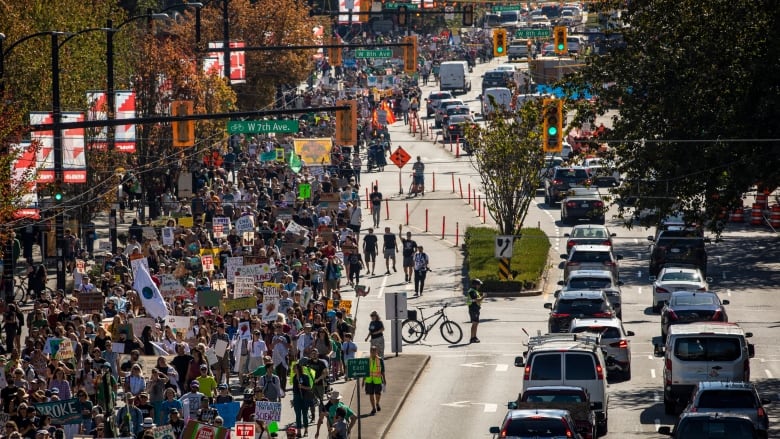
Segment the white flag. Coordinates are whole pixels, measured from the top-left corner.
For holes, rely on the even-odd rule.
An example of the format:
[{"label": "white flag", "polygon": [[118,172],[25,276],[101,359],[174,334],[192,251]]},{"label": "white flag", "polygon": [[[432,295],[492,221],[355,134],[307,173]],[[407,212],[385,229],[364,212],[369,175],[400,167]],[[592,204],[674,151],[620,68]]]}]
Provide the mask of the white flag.
[{"label": "white flag", "polygon": [[148,315],[155,318],[166,318],[169,314],[162,296],[158,288],[152,280],[150,275],[146,268],[143,264],[137,264],[139,265],[134,277],[133,287],[139,294],[143,305]]}]

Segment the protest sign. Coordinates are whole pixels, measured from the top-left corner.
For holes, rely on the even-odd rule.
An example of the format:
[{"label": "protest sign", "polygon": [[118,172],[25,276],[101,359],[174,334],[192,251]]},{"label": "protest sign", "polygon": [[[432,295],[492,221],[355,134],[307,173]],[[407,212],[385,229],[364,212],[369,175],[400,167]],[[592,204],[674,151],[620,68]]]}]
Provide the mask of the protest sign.
[{"label": "protest sign", "polygon": [[238,269],[236,268],[244,265],[244,259],[241,255],[237,257],[228,257],[226,261],[226,278],[228,282],[234,282],[234,278]]},{"label": "protest sign", "polygon": [[98,313],[102,311],[104,307],[104,298],[101,292],[96,293],[79,293],[77,296],[79,311],[82,313],[87,314]]},{"label": "protest sign", "polygon": [[247,247],[252,247],[254,246],[254,242],[255,234],[254,232],[243,232],[242,235],[242,246]]},{"label": "protest sign", "polygon": [[238,415],[240,408],[241,403],[237,402],[229,402],[231,403],[213,404],[212,403],[211,407],[216,409],[218,413],[223,419],[223,427],[228,428],[233,428],[236,423],[236,419]]},{"label": "protest sign", "polygon": [[149,269],[148,259],[144,257],[139,257],[141,258],[134,259],[130,261],[131,263],[131,267],[134,279],[137,275],[137,273],[138,269],[142,266],[146,268],[147,273],[151,273]]},{"label": "protest sign", "polygon": [[59,345],[56,356],[55,357],[60,360],[69,360],[74,358],[75,354],[72,342],[69,338],[63,338]]},{"label": "protest sign", "polygon": [[234,429],[234,434],[232,435],[238,439],[254,439],[256,434],[256,429],[255,424],[251,423],[240,422],[235,424]]},{"label": "protest sign", "polygon": [[145,226],[142,229],[142,234],[143,238],[148,239],[156,239],[157,237],[155,230],[153,227]]},{"label": "protest sign", "polygon": [[227,232],[230,228],[230,218],[224,217],[215,217],[212,219],[213,229],[213,235],[215,239],[225,238]]},{"label": "protest sign", "polygon": [[334,300],[330,299],[327,303],[327,310],[336,310],[344,308],[347,314],[351,314],[352,300]]},{"label": "protest sign", "polygon": [[281,412],[282,406],[281,402],[260,401],[256,401],[255,415],[255,419],[259,421],[281,421]]},{"label": "protest sign", "polygon": [[85,261],[81,259],[77,259],[76,262],[76,269],[78,273],[84,274],[86,269],[86,263]]},{"label": "protest sign", "polygon": [[212,255],[203,255],[202,257],[201,255],[201,260],[202,270],[208,272],[214,271],[214,259]]},{"label": "protest sign", "polygon": [[214,279],[211,284],[212,290],[222,292],[227,292],[227,281],[224,279]]},{"label": "protest sign", "polygon": [[172,425],[161,425],[156,427],[155,427],[153,431],[154,439],[175,439],[176,437]]},{"label": "protest sign", "polygon": [[215,354],[216,352],[217,357],[224,357],[226,352],[229,345],[230,344],[226,341],[220,339],[216,341],[214,348]]},{"label": "protest sign", "polygon": [[303,231],[303,233],[308,232],[306,228],[298,224],[294,221],[290,221],[286,229],[285,228],[285,233],[291,233],[289,234],[300,235]]},{"label": "protest sign", "polygon": [[277,317],[279,309],[279,303],[281,284],[277,283],[265,282],[263,284],[263,300],[261,308],[261,319],[264,321],[275,321]]},{"label": "protest sign", "polygon": [[219,306],[221,297],[221,293],[215,291],[209,290],[203,290],[197,292],[197,302],[198,306],[207,307],[209,308]]},{"label": "protest sign", "polygon": [[181,285],[180,281],[176,278],[174,274],[161,274],[157,276],[161,281],[159,288],[160,292],[163,297],[171,297],[182,296],[187,293],[186,289]]},{"label": "protest sign", "polygon": [[236,276],[234,282],[234,288],[233,297],[235,298],[250,297],[254,296],[255,290],[255,282],[253,277],[247,276]]},{"label": "protest sign", "polygon": [[190,317],[186,316],[169,316],[164,319],[165,320],[164,324],[171,327],[175,332],[186,331],[190,328]]},{"label": "protest sign", "polygon": [[143,331],[146,326],[150,326],[151,328],[155,328],[155,319],[148,317],[137,317],[129,320],[132,327],[132,334],[136,337],[140,337]]},{"label": "protest sign", "polygon": [[48,415],[51,416],[51,422],[54,424],[59,424],[63,425],[70,424],[80,424],[82,415],[81,412],[81,405],[77,398],[67,399],[67,400],[47,402],[48,403],[33,404],[37,410],[41,417]]},{"label": "protest sign", "polygon": [[235,222],[235,226],[238,233],[253,232],[255,227],[254,222],[254,218],[249,215],[245,216],[240,216]]},{"label": "protest sign", "polygon": [[252,277],[255,282],[262,282],[270,279],[275,271],[275,268],[273,268],[268,264],[251,264],[249,265],[244,265],[237,268],[235,275],[236,276]]},{"label": "protest sign", "polygon": [[182,217],[178,218],[178,225],[182,227],[183,228],[192,228],[194,225],[194,219],[191,215],[186,217]]},{"label": "protest sign", "polygon": [[230,429],[221,427],[213,426],[190,419],[187,423],[179,439],[227,439]]},{"label": "protest sign", "polygon": [[238,310],[246,310],[258,307],[257,306],[257,300],[253,297],[243,297],[245,298],[231,299],[226,299],[221,301],[220,309],[222,313],[235,311]]},{"label": "protest sign", "polygon": [[162,230],[162,239],[163,245],[168,246],[173,246],[174,242],[174,228],[170,227],[164,227]]},{"label": "protest sign", "polygon": [[241,321],[243,322],[239,322],[238,331],[238,335],[239,339],[251,339],[251,333],[250,322],[246,321]]}]

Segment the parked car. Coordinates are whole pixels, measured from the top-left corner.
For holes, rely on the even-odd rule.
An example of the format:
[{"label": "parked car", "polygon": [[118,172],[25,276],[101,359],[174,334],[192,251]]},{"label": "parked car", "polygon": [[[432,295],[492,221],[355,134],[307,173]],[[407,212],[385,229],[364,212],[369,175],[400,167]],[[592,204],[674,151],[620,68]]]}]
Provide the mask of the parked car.
[{"label": "parked car", "polygon": [[661,311],[661,334],[662,340],[666,340],[670,325],[683,323],[702,322],[728,322],[728,317],[724,305],[731,303],[727,300],[721,301],[715,292],[685,291],[676,291],[671,294],[671,298],[665,305]]},{"label": "parked car", "polygon": [[653,312],[658,312],[669,299],[674,291],[705,291],[709,290],[708,283],[712,278],[705,278],[697,267],[694,266],[681,264],[682,265],[667,265],[662,268],[657,276],[650,276],[649,280],[653,283],[653,297],[652,308]]},{"label": "parked car", "polygon": [[565,439],[583,439],[576,431],[575,423],[568,411],[552,409],[548,410],[509,410],[500,426],[490,427],[489,432],[502,438],[542,438]]},{"label": "parked car", "polygon": [[434,115],[437,108],[441,101],[447,99],[454,99],[452,93],[448,91],[432,91],[426,100],[426,113],[428,118]]},{"label": "parked car", "polygon": [[679,439],[756,439],[760,438],[750,419],[742,415],[717,412],[719,413],[685,413],[678,420],[673,430],[667,426],[661,426],[657,433]]},{"label": "parked car", "polygon": [[596,270],[607,270],[611,271],[615,280],[619,280],[619,274],[618,261],[622,259],[622,255],[615,255],[611,246],[601,245],[575,245],[568,254],[562,254],[561,258],[566,260],[564,263],[564,281],[568,281],[569,274],[577,270],[593,269]]},{"label": "parked car", "polygon": [[772,403],[770,399],[760,397],[753,383],[745,382],[717,381],[699,382],[694,391],[690,404],[685,408],[684,413],[708,413],[727,412],[731,414],[743,415],[751,419],[755,428],[761,437],[768,438],[768,431],[769,417],[763,405]]},{"label": "parked car", "polygon": [[616,236],[616,233],[611,233],[607,227],[602,225],[583,224],[585,225],[577,225],[572,228],[571,232],[563,234],[567,239],[566,246],[568,253],[576,245],[602,245],[613,246],[613,242],[612,238]]},{"label": "parked car", "polygon": [[611,318],[579,318],[573,319],[570,325],[570,333],[590,333],[599,336],[600,344],[602,348],[607,356],[607,371],[614,373],[619,373],[626,380],[630,380],[631,376],[631,350],[629,337],[634,336],[634,332],[625,330],[621,320],[616,317]]},{"label": "parked car", "polygon": [[554,303],[545,303],[544,308],[549,309],[550,313],[548,319],[548,333],[569,332],[572,320],[576,318],[610,318],[616,316],[616,314],[604,292],[602,291],[587,290],[571,291],[563,290],[556,295],[556,299]]}]

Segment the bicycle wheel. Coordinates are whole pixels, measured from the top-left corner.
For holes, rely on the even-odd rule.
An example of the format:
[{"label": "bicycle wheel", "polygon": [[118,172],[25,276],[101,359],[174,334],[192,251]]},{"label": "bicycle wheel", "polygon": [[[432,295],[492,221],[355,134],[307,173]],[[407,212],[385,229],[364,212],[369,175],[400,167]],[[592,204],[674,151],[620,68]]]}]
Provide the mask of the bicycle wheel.
[{"label": "bicycle wheel", "polygon": [[412,344],[417,342],[424,336],[425,329],[422,323],[416,320],[411,320],[407,319],[402,322],[401,335],[402,339],[407,343]]},{"label": "bicycle wheel", "polygon": [[456,323],[452,321],[448,320],[443,322],[440,326],[441,334],[444,340],[452,344],[456,344],[460,342],[463,336],[463,332],[460,326]]},{"label": "bicycle wheel", "polygon": [[20,284],[15,286],[14,293],[14,300],[18,303],[24,304],[26,301],[27,289],[25,284]]}]

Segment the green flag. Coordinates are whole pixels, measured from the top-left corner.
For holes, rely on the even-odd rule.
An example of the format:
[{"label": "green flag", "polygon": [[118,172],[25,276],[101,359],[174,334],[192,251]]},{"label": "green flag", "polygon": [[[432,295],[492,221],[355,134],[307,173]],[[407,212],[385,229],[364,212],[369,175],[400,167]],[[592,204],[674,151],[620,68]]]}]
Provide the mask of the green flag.
[{"label": "green flag", "polygon": [[265,152],[260,155],[260,161],[263,162],[271,161],[276,160],[277,156],[277,155],[276,151],[268,151],[270,152]]},{"label": "green flag", "polygon": [[293,149],[290,153],[290,155],[289,162],[291,170],[297,174],[298,173],[299,173],[302,168],[303,164],[300,158],[295,152]]}]

